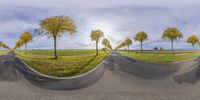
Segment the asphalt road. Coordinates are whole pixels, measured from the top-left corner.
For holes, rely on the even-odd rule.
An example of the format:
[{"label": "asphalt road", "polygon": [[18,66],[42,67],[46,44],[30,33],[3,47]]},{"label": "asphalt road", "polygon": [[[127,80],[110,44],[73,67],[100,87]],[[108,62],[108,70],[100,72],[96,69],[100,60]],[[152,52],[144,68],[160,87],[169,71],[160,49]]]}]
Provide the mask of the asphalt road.
[{"label": "asphalt road", "polygon": [[[25,67],[21,69],[22,71],[20,71],[19,66],[14,63],[16,59],[12,56],[8,55],[4,55],[0,56],[0,100],[199,100],[200,96],[200,88],[199,77],[200,73],[199,68],[199,58],[195,60],[189,60],[173,63],[152,63],[135,60],[131,58],[121,55],[117,53],[113,53],[103,64],[99,66],[101,74],[94,81],[92,77],[95,74],[86,74],[90,77],[85,80],[94,82],[89,82],[89,85],[85,86],[79,88],[81,89],[68,90],[64,89],[58,90],[47,89],[36,84],[33,83],[41,82],[44,86],[43,82],[47,81],[52,82],[57,82],[57,79],[41,76],[39,76],[31,70],[29,74],[21,72],[26,68]],[[80,78],[78,82],[82,82]],[[36,76],[30,76],[36,74]],[[67,78],[63,80],[68,80]],[[28,79],[32,78],[33,80]]]}]

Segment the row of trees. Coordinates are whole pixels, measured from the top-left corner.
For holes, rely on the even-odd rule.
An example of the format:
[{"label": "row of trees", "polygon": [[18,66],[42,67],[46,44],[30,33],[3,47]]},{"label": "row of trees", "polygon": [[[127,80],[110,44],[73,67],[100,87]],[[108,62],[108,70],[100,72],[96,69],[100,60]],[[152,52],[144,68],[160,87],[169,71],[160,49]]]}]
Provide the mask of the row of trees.
[{"label": "row of trees", "polygon": [[[99,30],[95,30],[91,31],[91,35],[90,36],[92,41],[95,41],[96,45],[96,55],[98,55],[98,46],[100,40],[102,40],[100,39],[104,37],[104,34],[101,30],[97,29]],[[102,43],[105,47],[105,49],[111,49],[112,51],[112,47],[108,39],[104,38],[102,41]]]},{"label": "row of trees", "polygon": [[[54,43],[54,49],[55,59],[57,59],[58,58],[57,53],[57,38],[62,36],[64,33],[75,34],[73,33],[77,32],[76,27],[73,20],[69,17],[59,16],[55,16],[53,17],[49,17],[42,20],[41,20],[40,24],[40,28],[34,30],[40,35],[46,35],[49,37],[53,37]],[[180,38],[183,38],[183,34],[175,27],[169,27],[164,31],[162,35],[162,39],[169,39],[171,42],[171,49],[173,55],[173,45],[174,41]],[[14,50],[21,47],[23,45],[25,45],[25,50],[26,52],[28,43],[33,40],[33,38],[32,34],[28,32],[23,32],[25,33],[21,34],[20,38],[17,42],[13,50]],[[91,39],[96,42],[96,55],[98,55],[98,46],[99,42],[104,35],[104,33],[100,30],[93,30],[91,33]],[[138,33],[137,33],[134,38],[135,41],[139,41],[141,46],[141,54],[143,50],[143,42],[147,40],[148,40],[148,36],[146,32],[142,31]],[[127,39],[117,46],[116,50],[123,47],[127,46],[129,52],[129,46],[132,45],[132,40],[129,38],[127,38]],[[187,42],[192,44],[193,48],[195,44],[199,43],[199,39],[194,35],[193,35],[188,38]],[[102,42],[102,43],[105,47],[105,48],[113,50],[112,49],[112,47],[108,39],[104,38]],[[0,46],[2,46],[5,48],[10,48],[4,44],[1,43]]]},{"label": "row of trees", "polygon": [[11,48],[4,43],[5,42],[0,41],[0,47],[4,47],[3,48],[11,50]]},{"label": "row of trees", "polygon": [[[138,33],[134,36],[134,40],[136,41],[139,41],[140,42],[141,52],[142,54],[143,48],[143,42],[147,40],[148,40],[148,36],[146,32],[142,31]],[[126,45],[128,48],[128,52],[129,50],[129,46],[133,44],[131,39],[130,38],[126,38],[121,44],[116,47],[116,51],[117,50],[121,48],[125,49],[124,48]]]},{"label": "row of trees", "polygon": [[[49,37],[53,37],[54,43],[54,51],[55,59],[57,59],[58,58],[57,53],[57,38],[62,36],[64,33],[68,33],[72,35],[73,34],[76,32],[77,32],[76,27],[73,20],[69,17],[61,16],[52,16],[54,17],[49,17],[44,19],[40,21],[40,27],[37,29],[35,29],[35,33],[36,32],[40,35],[47,35]],[[25,45],[25,52],[27,49],[27,44],[32,41],[33,41],[33,37],[31,33],[27,32],[21,34],[20,39],[17,41],[15,46],[13,50],[14,50],[21,47],[21,46]],[[94,40],[96,43],[96,55],[98,55],[98,45],[101,38],[104,37],[104,33],[100,30],[95,30],[91,32],[91,37],[93,42]],[[112,49],[112,47],[108,39],[104,38],[102,42],[102,44],[106,47],[104,48]]]},{"label": "row of trees", "polygon": [[[54,56],[56,60],[58,58],[57,53],[57,38],[62,36],[63,34],[67,32],[71,34],[71,35],[76,32],[76,27],[72,19],[68,17],[60,16],[56,16],[52,17],[49,17],[44,19],[40,21],[40,28],[34,30],[39,34],[37,35],[46,35],[50,38],[51,37],[53,37],[54,43],[54,52],[55,56]],[[17,41],[15,46],[13,50],[17,50],[16,49],[21,47],[21,46],[25,45],[25,51],[27,50],[27,46],[29,42],[33,41],[33,36],[32,34],[28,32],[25,32],[20,35],[20,39]]]},{"label": "row of trees", "polygon": [[16,43],[14,48],[12,49],[15,50],[18,48],[19,48],[24,45],[25,47],[25,53],[27,51],[27,47],[28,43],[33,41],[33,35],[29,32],[25,32],[21,34],[18,41]]},{"label": "row of trees", "polygon": [[102,41],[102,43],[104,46],[105,53],[107,50],[108,49],[112,50],[112,47],[109,40],[106,38],[105,37]]},{"label": "row of trees", "polygon": [[121,44],[117,46],[115,50],[122,48],[124,49],[125,46],[129,47],[128,48],[128,52],[129,50],[130,45],[132,45],[132,40],[130,38],[126,38]]},{"label": "row of trees", "polygon": [[[168,27],[162,34],[162,39],[167,40],[167,39],[171,41],[171,54],[173,54],[174,50],[174,41],[176,41],[178,39],[183,38],[183,36],[182,32],[179,31],[178,28],[174,27]],[[146,32],[142,31],[138,33],[137,33],[134,38],[135,41],[139,41],[140,42],[141,52],[142,54],[143,48],[143,42],[148,40],[148,36]],[[192,35],[189,37],[188,38],[186,42],[190,43],[191,45],[192,43],[193,49],[195,44],[200,44],[198,37],[194,35]],[[131,39],[128,38],[130,42],[129,43],[125,42],[127,39],[117,46],[116,49],[117,50],[121,48],[125,48],[123,47],[128,46],[128,52],[129,50],[129,45],[133,44],[132,43]]]}]

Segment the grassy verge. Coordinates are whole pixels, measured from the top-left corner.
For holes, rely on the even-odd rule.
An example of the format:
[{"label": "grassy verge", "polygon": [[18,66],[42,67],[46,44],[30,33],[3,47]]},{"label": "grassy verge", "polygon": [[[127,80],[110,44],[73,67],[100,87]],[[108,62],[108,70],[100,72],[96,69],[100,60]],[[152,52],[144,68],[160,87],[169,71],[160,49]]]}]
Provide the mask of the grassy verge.
[{"label": "grassy verge", "polygon": [[78,75],[86,72],[90,70],[95,67],[107,57],[110,52],[104,53],[106,52],[100,51],[98,56],[96,56],[96,54],[94,50],[58,50],[58,57],[60,57],[56,60],[53,59],[54,55],[52,50],[31,50],[26,53],[26,55],[23,51],[19,51],[18,53],[21,58],[30,66],[36,70],[40,72],[48,75],[62,77]]},{"label": "grassy verge", "polygon": [[177,61],[184,60],[192,58],[199,56],[200,56],[200,52],[196,51],[175,51],[175,54],[173,55],[170,54],[170,51],[146,51],[145,50],[143,54],[139,54],[141,53],[130,51],[132,52],[123,51],[119,51],[120,53],[134,58],[140,60],[154,62],[173,62]]},{"label": "grassy verge", "polygon": [[0,50],[0,55],[5,54],[9,51],[7,50]]}]

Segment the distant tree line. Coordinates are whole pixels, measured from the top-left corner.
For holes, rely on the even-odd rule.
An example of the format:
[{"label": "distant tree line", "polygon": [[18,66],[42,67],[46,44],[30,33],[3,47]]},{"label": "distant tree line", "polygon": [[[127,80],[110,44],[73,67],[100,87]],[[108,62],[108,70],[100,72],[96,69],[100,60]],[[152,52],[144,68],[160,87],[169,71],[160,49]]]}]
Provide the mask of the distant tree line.
[{"label": "distant tree line", "polygon": [[[183,33],[179,31],[177,27],[169,27],[163,31],[162,35],[162,39],[166,40],[170,40],[171,42],[171,54],[174,54],[174,41],[179,40],[177,39],[182,39],[183,37]],[[148,36],[146,32],[142,31],[137,33],[136,34],[136,35],[132,38],[136,41],[140,42],[140,49],[142,55],[143,49],[143,43],[148,40]],[[189,36],[187,40],[186,41],[186,42],[191,44],[194,49],[194,47],[197,43],[198,44],[200,45],[200,43],[198,37],[194,35],[190,35],[192,36]],[[126,42],[127,39],[126,39],[115,48],[115,50],[122,49],[124,50],[124,47],[127,46],[128,46],[128,53],[129,51],[129,46],[132,45],[132,41],[129,37],[128,40],[129,38],[129,42]],[[159,50],[157,49],[163,50],[163,48],[154,47],[154,50]]]}]

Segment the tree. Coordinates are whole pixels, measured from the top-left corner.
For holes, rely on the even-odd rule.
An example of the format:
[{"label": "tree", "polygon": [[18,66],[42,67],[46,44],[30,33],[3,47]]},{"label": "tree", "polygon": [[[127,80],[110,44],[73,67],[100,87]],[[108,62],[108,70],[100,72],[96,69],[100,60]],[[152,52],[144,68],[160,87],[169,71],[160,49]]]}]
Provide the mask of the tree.
[{"label": "tree", "polygon": [[31,33],[27,32],[25,32],[20,35],[20,39],[25,45],[25,53],[27,50],[27,46],[28,42],[29,42],[33,41],[33,37]]},{"label": "tree", "polygon": [[191,43],[193,48],[194,51],[194,45],[199,43],[199,40],[197,36],[193,35],[192,34],[189,38],[188,36],[187,43]]},{"label": "tree", "polygon": [[158,51],[158,47],[154,47],[153,49],[154,51]]},{"label": "tree", "polygon": [[122,41],[122,43],[118,45],[115,49],[116,50],[121,49],[119,48],[123,48],[124,51],[124,46],[126,46],[124,41],[123,43]]},{"label": "tree", "polygon": [[159,48],[160,52],[161,51],[165,49],[162,47]]},{"label": "tree", "polygon": [[171,42],[171,54],[173,54],[173,44],[174,40],[177,40],[179,38],[183,38],[182,32],[179,31],[178,28],[174,27],[169,27],[165,30],[164,31],[162,34],[162,39],[169,39]]},{"label": "tree", "polygon": [[112,45],[110,43],[110,41],[107,47],[108,48],[111,50],[113,50]]},{"label": "tree", "polygon": [[102,40],[102,44],[104,45],[105,52],[106,50],[107,49],[113,50],[112,49],[112,47],[109,40],[105,38]]},{"label": "tree", "polygon": [[0,41],[0,47],[4,47],[3,48],[11,50],[9,46],[7,46],[4,42]]},{"label": "tree", "polygon": [[125,49],[126,43],[124,42],[122,42],[122,45],[124,51]]},{"label": "tree", "polygon": [[147,40],[148,40],[148,36],[146,32],[142,31],[138,33],[137,33],[134,38],[135,41],[139,41],[141,46],[141,55],[143,51],[143,42]]},{"label": "tree", "polygon": [[104,37],[104,33],[100,30],[93,30],[91,33],[90,38],[91,36],[91,40],[96,42],[96,55],[98,55],[98,44],[101,37]]},{"label": "tree", "polygon": [[13,47],[13,50],[17,50],[15,49],[19,48],[24,44],[23,41],[19,40],[16,42],[14,49]]},{"label": "tree", "polygon": [[129,46],[132,45],[132,40],[130,38],[126,38],[124,42],[125,42],[125,44],[128,48],[128,53],[129,51]]},{"label": "tree", "polygon": [[50,17],[43,19],[40,23],[40,28],[35,30],[37,31],[39,35],[43,35],[42,34],[49,36],[47,37],[53,37],[54,41],[54,51],[55,59],[57,59],[58,58],[57,53],[57,38],[60,37],[66,32],[70,33],[71,35],[76,32],[76,27],[73,20],[69,17],[59,16],[52,16],[54,17]]},{"label": "tree", "polygon": [[108,39],[104,38],[102,41],[102,43],[104,46],[104,50],[106,53],[106,50],[108,47],[110,43]]}]

